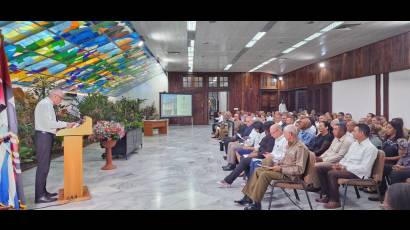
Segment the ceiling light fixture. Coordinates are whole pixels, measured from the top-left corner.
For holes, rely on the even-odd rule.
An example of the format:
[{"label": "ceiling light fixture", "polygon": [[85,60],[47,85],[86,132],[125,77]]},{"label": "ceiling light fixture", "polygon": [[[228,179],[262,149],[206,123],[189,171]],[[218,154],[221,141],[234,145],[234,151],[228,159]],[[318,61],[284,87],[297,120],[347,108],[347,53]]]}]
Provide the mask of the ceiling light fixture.
[{"label": "ceiling light fixture", "polygon": [[278,78],[280,82],[281,81],[283,80],[283,76],[281,76]]},{"label": "ceiling light fixture", "polygon": [[272,58],[264,62],[248,72],[253,72],[258,69],[270,63],[275,60],[277,60],[277,58],[275,57],[273,58]]},{"label": "ceiling light fixture", "polygon": [[232,64],[228,64],[224,69],[225,71],[229,70],[232,66]]},{"label": "ceiling light fixture", "polygon": [[259,40],[267,33],[265,32],[258,32],[246,45],[245,47],[248,48],[250,48]]},{"label": "ceiling light fixture", "polygon": [[321,32],[327,32],[335,28],[344,23],[344,21],[336,21],[338,22],[334,22],[329,25],[321,30]]},{"label": "ceiling light fixture", "polygon": [[297,48],[307,43],[307,41],[302,41],[292,46],[293,48]]},{"label": "ceiling light fixture", "polygon": [[291,47],[281,52],[284,54],[285,54],[289,53],[295,49],[297,48]]},{"label": "ceiling light fixture", "polygon": [[321,62],[320,64],[319,62],[319,66],[320,68],[324,68],[325,67],[325,63],[324,62]]},{"label": "ceiling light fixture", "polygon": [[323,34],[318,32],[316,33],[315,33],[305,39],[305,41],[310,41],[322,35]]},{"label": "ceiling light fixture", "polygon": [[195,31],[196,29],[196,21],[187,21],[187,30],[190,31]]}]

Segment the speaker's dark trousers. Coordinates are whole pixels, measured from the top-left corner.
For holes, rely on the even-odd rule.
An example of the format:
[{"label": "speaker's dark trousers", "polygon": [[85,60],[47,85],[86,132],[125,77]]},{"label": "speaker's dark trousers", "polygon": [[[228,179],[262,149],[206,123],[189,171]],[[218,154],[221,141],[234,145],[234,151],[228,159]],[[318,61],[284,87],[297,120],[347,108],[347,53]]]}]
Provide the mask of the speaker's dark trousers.
[{"label": "speaker's dark trousers", "polygon": [[37,199],[45,195],[46,191],[46,184],[47,178],[49,171],[51,159],[51,155],[52,147],[55,136],[54,134],[40,131],[35,131],[35,139],[34,137],[36,156],[37,162],[37,166],[35,182],[35,198]]}]

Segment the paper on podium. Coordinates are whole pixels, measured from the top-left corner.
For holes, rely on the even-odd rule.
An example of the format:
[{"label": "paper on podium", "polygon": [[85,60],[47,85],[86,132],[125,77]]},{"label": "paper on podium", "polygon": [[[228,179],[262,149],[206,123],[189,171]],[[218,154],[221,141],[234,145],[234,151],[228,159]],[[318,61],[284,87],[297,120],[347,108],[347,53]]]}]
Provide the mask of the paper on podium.
[{"label": "paper on podium", "polygon": [[56,135],[57,136],[80,136],[89,135],[93,134],[92,124],[92,120],[90,117],[86,116],[85,115],[83,124],[78,127],[73,128],[69,128],[63,129],[57,132]]}]

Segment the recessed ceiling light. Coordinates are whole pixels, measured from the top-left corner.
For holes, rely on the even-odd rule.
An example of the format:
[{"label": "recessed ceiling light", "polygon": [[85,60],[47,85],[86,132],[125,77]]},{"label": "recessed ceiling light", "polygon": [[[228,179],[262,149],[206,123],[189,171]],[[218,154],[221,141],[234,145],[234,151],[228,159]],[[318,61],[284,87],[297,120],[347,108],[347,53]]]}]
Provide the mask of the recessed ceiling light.
[{"label": "recessed ceiling light", "polygon": [[298,43],[292,46],[292,47],[297,48],[307,43],[307,41],[302,41]]},{"label": "recessed ceiling light", "polygon": [[283,79],[283,77],[281,75],[278,79],[280,80],[278,81],[282,81]]},{"label": "recessed ceiling light", "polygon": [[196,29],[196,21],[187,21],[187,30],[190,31],[195,31]]},{"label": "recessed ceiling light", "polygon": [[282,53],[286,54],[289,53],[295,49],[296,48],[290,47],[292,48],[289,48],[283,51]]},{"label": "recessed ceiling light", "polygon": [[321,62],[320,64],[319,62],[319,66],[320,68],[324,68],[325,67],[325,63],[324,62]]},{"label": "recessed ceiling light", "polygon": [[335,22],[322,29],[321,32],[327,32],[331,30],[344,23],[344,21],[337,21],[339,22]]},{"label": "recessed ceiling light", "polygon": [[306,38],[305,41],[310,41],[322,35],[322,33],[316,33]]},{"label": "recessed ceiling light", "polygon": [[251,39],[252,40],[248,42],[245,47],[249,48],[251,47],[267,33],[265,32],[259,32]]}]

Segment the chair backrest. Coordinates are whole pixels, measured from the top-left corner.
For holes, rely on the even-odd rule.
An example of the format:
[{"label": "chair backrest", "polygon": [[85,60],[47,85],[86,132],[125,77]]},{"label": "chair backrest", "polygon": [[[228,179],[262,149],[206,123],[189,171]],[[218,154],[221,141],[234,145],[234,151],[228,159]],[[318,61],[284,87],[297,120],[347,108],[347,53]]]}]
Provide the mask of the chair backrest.
[{"label": "chair backrest", "polygon": [[306,184],[313,184],[313,177],[315,176],[315,172],[316,154],[311,151],[309,151],[309,156],[306,165],[305,172],[303,178]]},{"label": "chair backrest", "polygon": [[379,182],[382,180],[384,167],[385,159],[385,155],[384,151],[380,150],[378,150],[378,154],[373,166],[372,171],[372,177],[375,181]]},{"label": "chair backrest", "polygon": [[234,122],[229,120],[227,121],[228,129],[228,136],[230,137],[234,136]]}]

